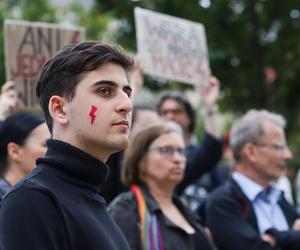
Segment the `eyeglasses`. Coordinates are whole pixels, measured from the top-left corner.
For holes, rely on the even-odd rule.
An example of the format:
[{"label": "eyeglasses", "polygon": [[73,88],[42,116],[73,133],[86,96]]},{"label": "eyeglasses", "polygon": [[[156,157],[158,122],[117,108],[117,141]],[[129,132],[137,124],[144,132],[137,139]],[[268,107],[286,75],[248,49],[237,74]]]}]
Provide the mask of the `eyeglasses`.
[{"label": "eyeglasses", "polygon": [[289,148],[286,144],[269,143],[253,143],[257,146],[262,147],[269,147],[274,149],[278,151],[283,151]]},{"label": "eyeglasses", "polygon": [[146,151],[149,152],[154,151],[158,151],[159,153],[170,157],[174,156],[176,152],[180,155],[180,156],[185,157],[185,149],[183,148],[174,148],[171,146],[163,146],[159,147],[156,147],[150,148]]}]

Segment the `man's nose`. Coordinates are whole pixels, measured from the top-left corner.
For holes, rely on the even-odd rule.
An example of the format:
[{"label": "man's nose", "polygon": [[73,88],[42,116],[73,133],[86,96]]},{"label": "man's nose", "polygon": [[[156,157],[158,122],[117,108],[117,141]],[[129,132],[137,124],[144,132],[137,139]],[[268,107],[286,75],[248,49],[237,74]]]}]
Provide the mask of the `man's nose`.
[{"label": "man's nose", "polygon": [[116,108],[118,112],[124,112],[128,113],[131,112],[133,108],[132,101],[128,95],[124,92],[117,98],[121,98],[120,99],[118,103]]},{"label": "man's nose", "polygon": [[170,111],[166,111],[163,116],[163,118],[169,120],[173,121],[174,119],[174,112]]},{"label": "man's nose", "polygon": [[287,146],[284,152],[284,156],[286,160],[291,160],[293,158],[293,154],[292,150],[288,147]]}]

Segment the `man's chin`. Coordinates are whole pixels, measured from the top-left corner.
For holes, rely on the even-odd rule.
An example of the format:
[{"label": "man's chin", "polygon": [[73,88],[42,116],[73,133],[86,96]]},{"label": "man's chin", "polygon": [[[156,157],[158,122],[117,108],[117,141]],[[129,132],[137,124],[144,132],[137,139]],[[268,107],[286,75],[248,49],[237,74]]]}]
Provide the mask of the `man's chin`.
[{"label": "man's chin", "polygon": [[126,149],[128,145],[129,142],[128,137],[127,135],[127,137],[123,136],[125,137],[121,139],[118,143],[114,143],[114,151],[115,151],[114,153],[122,151]]}]

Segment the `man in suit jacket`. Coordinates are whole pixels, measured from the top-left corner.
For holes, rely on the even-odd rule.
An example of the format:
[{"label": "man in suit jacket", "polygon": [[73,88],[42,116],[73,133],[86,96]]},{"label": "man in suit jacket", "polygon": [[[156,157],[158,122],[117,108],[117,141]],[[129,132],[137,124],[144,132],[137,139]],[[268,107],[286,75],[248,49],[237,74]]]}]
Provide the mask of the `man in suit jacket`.
[{"label": "man in suit jacket", "polygon": [[286,173],[287,166],[287,162],[292,159],[292,154],[287,144],[284,131],[285,123],[284,118],[280,115],[263,110],[259,111],[255,110],[251,110],[234,123],[231,131],[230,144],[235,160],[235,171],[227,184],[214,192],[209,199],[207,206],[207,224],[211,231],[216,244],[220,250],[290,250],[300,249],[300,231],[298,215],[295,210],[285,199],[281,191],[273,186],[272,182]]}]

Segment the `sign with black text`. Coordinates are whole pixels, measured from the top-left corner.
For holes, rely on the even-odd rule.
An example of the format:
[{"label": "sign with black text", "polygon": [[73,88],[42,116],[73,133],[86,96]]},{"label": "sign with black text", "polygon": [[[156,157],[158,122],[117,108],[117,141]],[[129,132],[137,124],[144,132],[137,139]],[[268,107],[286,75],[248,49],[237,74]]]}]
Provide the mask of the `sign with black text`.
[{"label": "sign with black text", "polygon": [[13,20],[5,20],[4,27],[5,56],[6,76],[6,80],[14,80],[16,83],[18,93],[25,107],[35,107],[38,103],[35,96],[34,84],[42,66],[48,59],[55,55],[57,51],[67,44],[80,42],[84,40],[84,29],[80,27],[65,27],[61,25],[44,23]]},{"label": "sign with black text", "polygon": [[208,83],[208,77],[210,73],[208,58],[207,45],[204,26],[202,24],[163,14],[140,8],[135,8],[135,19],[137,38],[138,54],[141,59],[144,73],[172,80],[176,80],[195,85],[204,84]]}]

